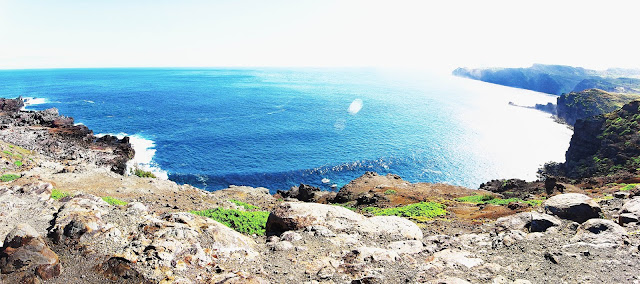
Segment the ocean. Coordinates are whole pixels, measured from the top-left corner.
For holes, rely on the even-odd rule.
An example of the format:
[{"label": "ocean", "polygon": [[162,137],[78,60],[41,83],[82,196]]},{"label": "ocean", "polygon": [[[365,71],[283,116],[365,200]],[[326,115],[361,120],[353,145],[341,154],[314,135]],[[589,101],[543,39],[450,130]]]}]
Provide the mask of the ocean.
[{"label": "ocean", "polygon": [[411,182],[440,182],[476,188],[483,182],[499,178],[535,179],[537,169],[548,160],[562,162],[572,134],[570,129],[553,121],[550,115],[536,110],[513,106],[508,103],[530,106],[539,103],[555,102],[555,96],[455,77],[447,73],[390,70],[370,68],[116,68],[100,69],[0,70],[0,96],[11,98],[19,96],[30,98],[28,109],[40,110],[53,107],[99,134],[130,135],[136,151],[135,162],[141,167],[179,183],[187,183],[206,190],[218,190],[234,184],[268,188],[273,192],[303,183],[334,191],[368,171],[396,174]]}]

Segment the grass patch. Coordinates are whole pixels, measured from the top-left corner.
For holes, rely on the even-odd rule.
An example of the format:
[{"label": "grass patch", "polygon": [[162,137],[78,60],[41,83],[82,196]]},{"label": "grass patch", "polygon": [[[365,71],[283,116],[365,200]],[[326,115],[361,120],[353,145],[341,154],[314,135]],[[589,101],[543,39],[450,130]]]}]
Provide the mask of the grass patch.
[{"label": "grass patch", "polygon": [[69,196],[69,193],[61,191],[62,190],[57,189],[53,189],[51,194],[51,198],[55,200],[58,200],[65,197]]},{"label": "grass patch", "polygon": [[246,209],[247,210],[256,210],[261,208],[257,206],[256,206],[240,201],[232,199],[228,201],[230,201],[231,202]]},{"label": "grass patch", "polygon": [[394,195],[398,192],[395,190],[393,190],[389,189],[391,190],[386,190],[384,193],[384,195]]},{"label": "grass patch", "polygon": [[334,203],[330,205],[338,206],[348,209],[352,211],[357,211],[357,208],[349,206],[347,203],[339,204],[341,203]]},{"label": "grass patch", "polygon": [[486,202],[491,200],[495,198],[491,195],[471,195],[473,196],[468,196],[457,198],[456,200],[460,202],[475,203],[486,203]]},{"label": "grass patch", "polygon": [[15,166],[19,167],[23,165],[23,162],[19,160],[16,160],[14,163]]},{"label": "grass patch", "polygon": [[517,198],[512,198],[506,199],[496,198],[491,195],[471,195],[473,196],[468,196],[457,198],[456,201],[461,202],[481,204],[504,205],[506,205],[512,202],[521,202],[526,203],[532,206],[537,206],[543,203],[545,200],[531,200],[525,201],[521,199]]},{"label": "grass patch", "polygon": [[419,217],[433,218],[439,216],[446,215],[447,212],[444,205],[439,203],[431,202],[422,202],[394,208],[385,208],[367,207],[362,210],[365,212],[367,212],[377,216],[393,216],[408,217],[412,218]]},{"label": "grass patch", "polygon": [[132,170],[132,174],[138,176],[138,177],[147,178],[156,178],[156,177],[152,172],[148,171],[146,171],[139,169],[136,168],[135,171],[133,168]]},{"label": "grass patch", "polygon": [[639,184],[628,184],[623,187],[619,189],[621,190],[619,191],[628,191],[633,189]]},{"label": "grass patch", "polygon": [[270,213],[266,211],[244,211],[232,209],[215,208],[211,209],[198,211],[189,211],[193,214],[210,218],[223,224],[241,233],[251,235],[251,234],[264,235],[267,219]]},{"label": "grass patch", "polygon": [[113,197],[107,196],[101,198],[106,202],[111,205],[118,206],[123,205],[127,205],[128,203],[124,201],[122,201]]},{"label": "grass patch", "polygon": [[1,176],[0,177],[0,181],[5,182],[7,182],[15,180],[19,178],[20,178],[20,176],[15,174],[5,174]]}]

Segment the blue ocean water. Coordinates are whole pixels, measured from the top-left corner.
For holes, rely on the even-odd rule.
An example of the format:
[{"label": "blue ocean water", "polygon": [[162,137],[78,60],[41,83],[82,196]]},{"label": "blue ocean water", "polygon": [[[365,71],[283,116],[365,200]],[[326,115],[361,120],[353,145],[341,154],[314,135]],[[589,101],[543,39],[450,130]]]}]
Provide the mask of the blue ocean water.
[{"label": "blue ocean water", "polygon": [[443,182],[471,187],[493,178],[535,178],[535,170],[546,161],[563,161],[571,134],[569,129],[554,122],[549,115],[534,110],[509,106],[510,101],[523,105],[555,101],[555,97],[529,91],[510,88],[434,73],[406,72],[375,69],[248,68],[228,69],[202,68],[180,68],[158,69],[131,68],[123,69],[0,70],[0,97],[38,97],[31,109],[58,108],[61,114],[74,117],[77,123],[84,123],[96,133],[120,133],[136,137],[136,159],[141,165],[180,183],[188,183],[207,190],[216,190],[232,185],[264,186],[273,191],[304,183],[329,189],[332,184],[338,188],[367,171],[397,174],[410,182]]}]

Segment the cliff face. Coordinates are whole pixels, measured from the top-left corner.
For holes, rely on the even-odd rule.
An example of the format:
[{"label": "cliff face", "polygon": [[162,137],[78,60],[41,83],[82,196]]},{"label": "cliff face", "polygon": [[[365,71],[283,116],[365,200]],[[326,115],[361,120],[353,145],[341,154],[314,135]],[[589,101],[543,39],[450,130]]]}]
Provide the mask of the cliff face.
[{"label": "cliff face", "polygon": [[585,119],[578,119],[574,127],[574,134],[571,140],[569,149],[566,154],[566,160],[565,167],[567,176],[574,178],[587,177],[597,175],[605,175],[623,170],[635,173],[640,165],[640,101],[634,101],[625,105],[620,109],[614,112]]},{"label": "cliff face", "polygon": [[597,115],[603,114],[615,111],[627,103],[636,99],[640,99],[640,96],[636,95],[611,93],[597,89],[591,89],[578,92],[572,92],[568,94],[564,94],[557,99],[557,116],[570,125],[574,125],[578,119],[582,119]]},{"label": "cliff face", "polygon": [[477,69],[459,68],[453,71],[453,75],[511,87],[521,88],[540,92],[559,95],[573,91],[578,92],[587,89],[598,88],[623,93],[636,93],[640,92],[640,79],[634,78],[627,78],[623,76],[637,76],[637,70],[624,70],[620,69],[603,71],[597,71],[576,67],[557,65],[551,65],[536,64],[527,68],[485,68]]}]

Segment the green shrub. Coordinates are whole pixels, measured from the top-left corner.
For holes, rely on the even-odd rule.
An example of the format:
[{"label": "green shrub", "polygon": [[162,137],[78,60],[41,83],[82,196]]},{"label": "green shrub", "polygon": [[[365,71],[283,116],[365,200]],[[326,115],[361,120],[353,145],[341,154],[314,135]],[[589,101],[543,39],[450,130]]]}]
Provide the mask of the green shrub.
[{"label": "green shrub", "polygon": [[190,213],[201,216],[208,217],[225,225],[241,233],[251,235],[251,234],[264,235],[267,219],[270,213],[266,211],[244,211],[232,209],[215,208],[211,209],[198,211],[190,211]]},{"label": "green shrub", "polygon": [[424,217],[431,218],[444,215],[447,213],[443,204],[432,202],[422,202],[394,208],[387,208],[367,207],[362,210],[377,216],[387,216],[414,217]]},{"label": "green shrub", "polygon": [[18,167],[22,166],[23,164],[23,162],[19,160],[18,160],[14,162],[14,165]]},{"label": "green shrub", "polygon": [[343,207],[352,211],[356,211],[357,209],[357,208],[350,206],[346,203],[342,204],[338,203],[335,203],[331,204],[331,205]]},{"label": "green shrub", "polygon": [[395,190],[393,190],[389,189],[391,190],[387,190],[383,193],[386,195],[394,195],[398,192]]},{"label": "green shrub", "polygon": [[246,209],[247,210],[253,210],[260,209],[260,207],[256,206],[240,201],[232,199],[228,201],[230,201],[231,202]]},{"label": "green shrub", "polygon": [[135,170],[132,170],[133,174],[139,177],[146,178],[156,178],[156,177],[152,172],[148,171],[146,171],[139,169],[136,168]]},{"label": "green shrub", "polygon": [[1,176],[0,177],[0,181],[5,182],[7,182],[15,180],[19,178],[20,178],[20,176],[15,174],[5,174]]},{"label": "green shrub", "polygon": [[58,200],[65,197],[69,196],[69,193],[61,191],[58,189],[53,189],[51,194],[51,198],[55,200]]},{"label": "green shrub", "polygon": [[122,201],[113,197],[107,196],[101,198],[106,202],[111,205],[118,206],[123,205],[127,205],[128,203],[124,201]]}]

